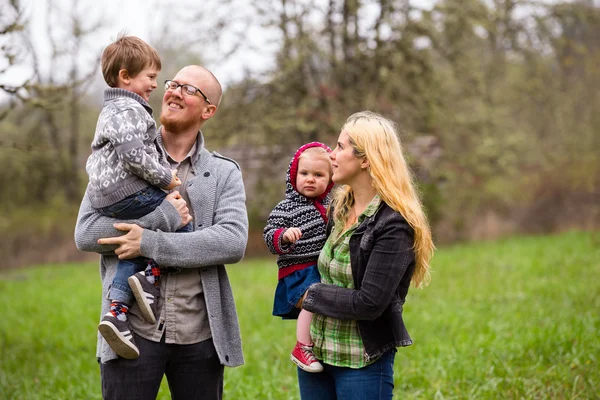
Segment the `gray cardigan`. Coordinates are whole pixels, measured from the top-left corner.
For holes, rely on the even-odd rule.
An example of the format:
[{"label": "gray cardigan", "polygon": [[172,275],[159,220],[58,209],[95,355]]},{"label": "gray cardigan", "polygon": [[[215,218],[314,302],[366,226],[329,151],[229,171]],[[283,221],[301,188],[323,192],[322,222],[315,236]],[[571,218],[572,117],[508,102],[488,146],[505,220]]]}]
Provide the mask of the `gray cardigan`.
[{"label": "gray cardigan", "polygon": [[[192,168],[193,177],[189,178],[187,192],[191,203],[187,205],[193,210],[195,231],[184,235],[173,233],[181,223],[181,218],[174,206],[166,200],[154,211],[139,219],[127,222],[136,223],[146,228],[143,232],[141,243],[141,255],[154,259],[161,266],[175,266],[183,268],[200,268],[202,282],[213,341],[221,363],[226,366],[233,367],[244,364],[238,320],[232,290],[224,264],[238,263],[243,257],[248,238],[248,221],[245,203],[245,193],[240,168],[235,162],[216,153],[209,153],[203,146],[203,138],[200,131],[198,141],[200,155]],[[88,196],[84,194],[75,229],[75,241],[79,250],[100,253],[100,273],[102,281],[102,307],[101,316],[108,312],[109,302],[107,298],[108,288],[112,281],[118,260],[113,251],[115,246],[97,244],[98,238],[119,236],[123,234],[112,226],[116,220],[101,215],[92,208]],[[103,363],[117,357],[104,340],[98,335],[97,356]]]}]

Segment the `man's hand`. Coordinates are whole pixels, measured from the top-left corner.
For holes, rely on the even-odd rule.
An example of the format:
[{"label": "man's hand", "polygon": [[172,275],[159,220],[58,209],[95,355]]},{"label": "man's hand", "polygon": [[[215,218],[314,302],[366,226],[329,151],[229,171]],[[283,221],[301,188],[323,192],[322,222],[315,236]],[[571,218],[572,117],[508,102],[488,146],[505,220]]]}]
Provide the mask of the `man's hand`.
[{"label": "man's hand", "polygon": [[127,232],[125,235],[116,237],[102,238],[98,240],[98,244],[114,244],[119,246],[114,250],[119,259],[129,259],[141,256],[140,250],[143,228],[135,224],[117,223],[113,226],[119,230]]},{"label": "man's hand", "polygon": [[293,228],[289,228],[284,232],[282,240],[283,243],[294,243],[299,240],[302,236],[302,232],[299,228],[291,227]]},{"label": "man's hand", "polygon": [[185,201],[182,197],[178,191],[174,191],[168,195],[167,194],[166,200],[170,202],[178,211],[181,217],[182,223],[179,227],[183,227],[192,221],[192,217],[189,213],[189,210]]}]

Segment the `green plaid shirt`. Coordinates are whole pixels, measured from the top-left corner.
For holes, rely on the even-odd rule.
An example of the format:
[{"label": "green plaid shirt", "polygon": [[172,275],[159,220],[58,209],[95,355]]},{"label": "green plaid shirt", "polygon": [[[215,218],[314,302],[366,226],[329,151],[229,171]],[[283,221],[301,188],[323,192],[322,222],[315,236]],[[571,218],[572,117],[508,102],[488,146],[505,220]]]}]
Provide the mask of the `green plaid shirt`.
[{"label": "green plaid shirt", "polygon": [[[364,346],[355,320],[342,320],[318,314],[314,314],[310,330],[314,345],[313,351],[318,359],[330,365],[354,368],[361,368],[375,361],[373,360],[366,361]],[[321,282],[327,284],[333,284],[341,287],[353,289],[354,284],[350,262],[350,255],[349,240],[353,233],[364,219],[373,215],[380,205],[380,197],[376,195],[365,210],[354,224],[344,231],[344,221],[337,221],[319,256],[318,267],[321,277]]]}]

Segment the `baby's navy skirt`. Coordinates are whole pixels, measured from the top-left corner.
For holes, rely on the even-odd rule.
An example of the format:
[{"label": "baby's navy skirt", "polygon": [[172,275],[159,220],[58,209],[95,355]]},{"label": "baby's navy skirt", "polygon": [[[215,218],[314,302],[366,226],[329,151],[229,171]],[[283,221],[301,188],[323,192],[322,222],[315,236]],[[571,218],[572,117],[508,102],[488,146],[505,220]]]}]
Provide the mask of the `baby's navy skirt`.
[{"label": "baby's navy skirt", "polygon": [[313,283],[320,283],[321,280],[317,265],[314,265],[301,270],[295,271],[291,274],[279,280],[275,292],[273,311],[273,315],[282,317],[284,319],[297,319],[301,310],[295,307],[300,298]]}]

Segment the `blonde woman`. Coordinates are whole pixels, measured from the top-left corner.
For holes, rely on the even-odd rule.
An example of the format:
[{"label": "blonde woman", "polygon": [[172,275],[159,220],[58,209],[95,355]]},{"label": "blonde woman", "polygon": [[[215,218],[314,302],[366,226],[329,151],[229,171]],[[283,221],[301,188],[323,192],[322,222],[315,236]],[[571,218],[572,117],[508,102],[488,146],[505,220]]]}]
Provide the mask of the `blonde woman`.
[{"label": "blonde woman", "polygon": [[314,313],[311,329],[314,355],[323,363],[323,373],[313,374],[298,369],[300,393],[303,400],[320,399],[391,399],[393,388],[393,366],[396,348],[413,344],[402,320],[403,305],[411,282],[416,287],[425,286],[429,280],[429,264],[434,248],[428,223],[418,196],[393,123],[379,115],[365,110],[350,116],[342,128],[336,147],[330,156],[333,166],[332,181],[341,186],[333,196],[328,227],[329,236],[317,262],[322,282],[311,285],[299,303],[302,308]]}]

